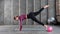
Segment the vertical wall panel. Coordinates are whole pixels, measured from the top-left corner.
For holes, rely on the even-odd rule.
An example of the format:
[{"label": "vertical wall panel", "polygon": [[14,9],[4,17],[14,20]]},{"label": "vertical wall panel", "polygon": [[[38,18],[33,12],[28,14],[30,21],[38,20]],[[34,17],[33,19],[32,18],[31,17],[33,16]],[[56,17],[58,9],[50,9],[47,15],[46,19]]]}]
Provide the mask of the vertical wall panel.
[{"label": "vertical wall panel", "polygon": [[[33,0],[28,0],[28,13],[33,12]],[[30,19],[28,19],[28,24],[31,25],[33,24],[33,21]]]},{"label": "vertical wall panel", "polygon": [[[40,11],[39,10],[41,6],[40,7],[41,3],[41,0],[34,0],[34,12]],[[39,14],[36,16],[37,20],[41,21],[40,20],[40,14]],[[39,23],[35,22],[33,23],[36,25]]]},{"label": "vertical wall panel", "polygon": [[[22,14],[26,14],[26,0],[20,0],[20,12],[21,16]],[[24,19],[23,24],[26,24],[26,20],[25,21]]]},{"label": "vertical wall panel", "polygon": [[[41,22],[42,22],[46,23],[47,17],[47,9],[44,9],[41,13]],[[47,4],[47,0],[41,0],[41,7],[45,6]]]},{"label": "vertical wall panel", "polygon": [[0,0],[0,25],[4,25],[4,0]]},{"label": "vertical wall panel", "polygon": [[60,0],[56,0],[56,17],[58,22],[60,22]]},{"label": "vertical wall panel", "polygon": [[3,0],[5,1],[4,6],[4,24],[11,24],[11,0]]},{"label": "vertical wall panel", "polygon": [[56,0],[48,0],[48,4],[50,5],[48,9],[49,13],[49,18],[54,17],[55,9],[55,2],[54,1]]},{"label": "vertical wall panel", "polygon": [[[16,16],[20,15],[19,14],[19,0],[13,0],[13,17]],[[15,25],[19,24],[19,22],[15,20],[13,20],[13,24]]]}]

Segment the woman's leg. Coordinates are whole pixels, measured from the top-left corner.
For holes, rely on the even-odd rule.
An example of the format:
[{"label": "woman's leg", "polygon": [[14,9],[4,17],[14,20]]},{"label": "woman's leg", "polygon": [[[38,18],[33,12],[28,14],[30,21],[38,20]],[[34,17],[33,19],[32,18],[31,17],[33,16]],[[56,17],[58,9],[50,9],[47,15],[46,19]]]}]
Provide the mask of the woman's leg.
[{"label": "woman's leg", "polygon": [[45,25],[43,23],[37,20],[33,12],[32,12],[27,15],[28,20],[29,18],[38,23],[42,25]]},{"label": "woman's leg", "polygon": [[49,7],[49,5],[45,5],[44,7],[39,10],[40,11],[34,12],[34,14],[35,16],[39,14],[43,9],[44,11],[44,9]]},{"label": "woman's leg", "polygon": [[35,16],[41,13],[42,10],[43,12],[44,8],[42,8],[38,11],[34,12],[34,14]]},{"label": "woman's leg", "polygon": [[39,24],[43,25],[44,27],[44,24],[36,19],[36,17],[32,16],[31,19]]},{"label": "woman's leg", "polygon": [[46,28],[46,30],[48,30],[47,27],[48,29],[48,25],[44,24],[36,19],[35,15],[33,13],[29,13],[31,14],[28,14],[27,18],[30,19],[31,19],[39,24],[40,24]]}]

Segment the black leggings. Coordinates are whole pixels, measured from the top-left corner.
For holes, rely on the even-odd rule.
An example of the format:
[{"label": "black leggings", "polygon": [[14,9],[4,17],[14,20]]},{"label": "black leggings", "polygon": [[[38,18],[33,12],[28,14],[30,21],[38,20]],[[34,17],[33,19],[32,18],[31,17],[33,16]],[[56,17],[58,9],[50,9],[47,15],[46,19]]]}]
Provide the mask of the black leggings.
[{"label": "black leggings", "polygon": [[37,20],[35,16],[38,16],[36,15],[40,14],[41,11],[45,9],[43,8],[42,7],[39,11],[35,12],[30,12],[27,16],[28,19],[31,19],[36,22],[44,26],[45,25],[41,22]]}]

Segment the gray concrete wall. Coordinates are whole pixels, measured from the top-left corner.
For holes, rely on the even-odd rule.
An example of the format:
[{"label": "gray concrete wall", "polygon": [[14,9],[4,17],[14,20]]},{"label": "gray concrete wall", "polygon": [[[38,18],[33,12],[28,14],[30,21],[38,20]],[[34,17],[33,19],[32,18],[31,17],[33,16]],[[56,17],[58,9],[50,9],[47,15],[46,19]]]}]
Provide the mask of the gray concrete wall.
[{"label": "gray concrete wall", "polygon": [[12,4],[12,0],[4,0],[4,24],[8,25],[12,24],[12,20],[11,17],[12,19],[12,14],[13,10],[11,9],[13,9]]},{"label": "gray concrete wall", "polygon": [[[54,17],[54,11],[56,10],[54,9],[54,0],[49,0],[47,1],[47,0],[28,0],[28,8],[26,8],[27,5],[26,5],[26,0],[20,0],[20,7],[19,7],[19,0],[0,0],[0,18],[1,20],[0,20],[0,24],[6,24],[6,25],[16,25],[19,24],[19,21],[15,21],[13,18],[14,16],[16,16],[16,15],[26,14],[26,13],[28,14],[28,13],[30,13],[31,11],[34,11],[35,12],[35,11],[38,11],[42,6],[45,6],[48,3],[51,6],[48,8],[48,12],[49,12],[49,19],[50,17]],[[41,15],[39,15],[36,17],[40,21],[40,16],[41,16],[41,21],[45,23],[46,22],[46,17],[47,17],[47,9],[44,9],[41,13]],[[30,25],[36,23],[32,21],[31,19],[28,19],[28,22],[26,22],[26,20],[23,21],[23,24],[26,24],[26,23]],[[19,8],[20,8],[20,11],[19,11]],[[28,11],[25,10],[28,9]],[[35,3],[34,2],[35,1]],[[34,5],[34,4],[36,4]],[[37,23],[36,24],[37,24]]]},{"label": "gray concrete wall", "polygon": [[[56,13],[57,17],[56,17],[58,22],[60,22],[60,0],[57,1],[57,0],[56,1]],[[58,17],[58,15],[59,15],[59,16]]]},{"label": "gray concrete wall", "polygon": [[[28,13],[33,12],[34,11],[34,7],[33,0],[28,0]],[[28,20],[27,24],[31,24],[30,25],[34,23],[31,19],[28,19]]]},{"label": "gray concrete wall", "polygon": [[4,24],[4,0],[0,0],[0,25]]},{"label": "gray concrete wall", "polygon": [[[13,0],[13,17],[16,16],[20,15],[19,14],[19,0]],[[15,25],[18,24],[18,21],[13,20],[13,24]]]}]

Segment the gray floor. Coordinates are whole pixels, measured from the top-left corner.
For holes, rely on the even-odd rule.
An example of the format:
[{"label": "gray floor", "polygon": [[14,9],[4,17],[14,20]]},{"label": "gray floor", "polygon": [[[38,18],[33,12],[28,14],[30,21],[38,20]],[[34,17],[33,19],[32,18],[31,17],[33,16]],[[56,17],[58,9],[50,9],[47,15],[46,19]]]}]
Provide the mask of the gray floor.
[{"label": "gray floor", "polygon": [[47,32],[43,26],[39,25],[23,25],[23,27],[22,31],[19,31],[18,27],[19,29],[18,25],[1,25],[0,28],[0,34],[60,34],[60,27],[58,26],[51,26],[53,27],[53,31],[51,32]]}]

